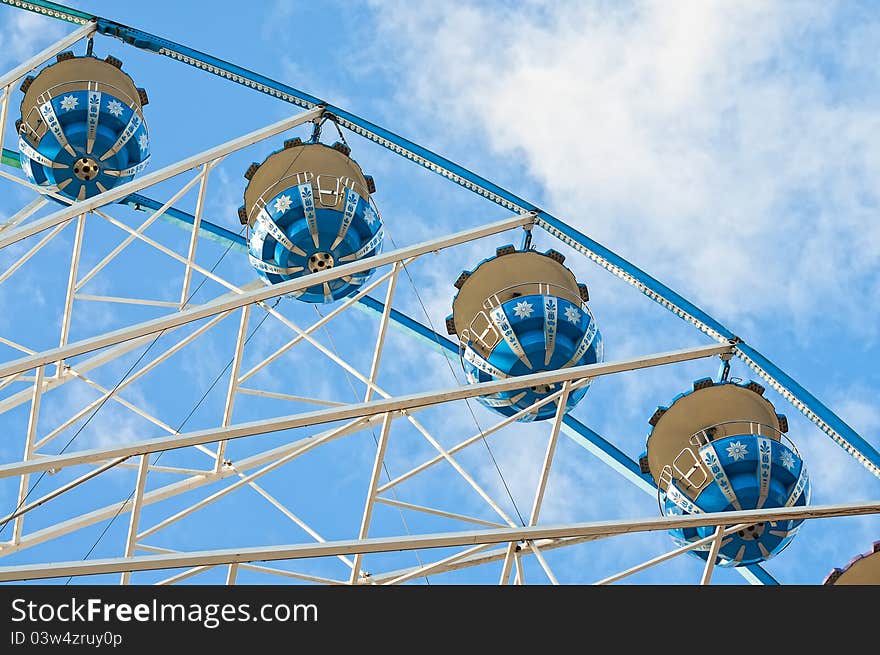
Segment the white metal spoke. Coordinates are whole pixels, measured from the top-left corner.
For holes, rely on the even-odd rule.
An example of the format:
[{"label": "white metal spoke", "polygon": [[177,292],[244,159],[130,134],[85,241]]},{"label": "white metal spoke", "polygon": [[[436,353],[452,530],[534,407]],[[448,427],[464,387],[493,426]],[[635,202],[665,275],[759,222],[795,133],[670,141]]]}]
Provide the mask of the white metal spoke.
[{"label": "white metal spoke", "polygon": [[344,406],[347,403],[314,398],[282,393],[263,390],[258,390],[239,387],[237,393],[290,401],[334,407]]},{"label": "white metal spoke", "polygon": [[[338,408],[334,407],[273,419],[263,420],[165,437],[159,437],[117,447],[102,448],[44,457],[37,461],[0,465],[0,478],[23,473],[56,468],[116,457],[135,455],[213,442],[225,438],[238,438],[270,432],[383,414],[390,412],[412,412],[432,405],[540,384],[546,384],[587,377],[597,377],[623,371],[704,357],[729,350],[731,346],[706,346],[611,362],[579,366],[470,385],[361,403]],[[458,464],[411,416],[410,421],[455,468]]]},{"label": "white metal spoke", "polygon": [[[243,350],[246,339],[250,310],[250,306],[245,306],[242,310],[241,316],[231,368],[221,427],[226,427],[230,425],[238,383],[238,378]],[[226,446],[226,440],[219,442],[216,455],[215,470],[219,471],[223,465]]]},{"label": "white metal spoke", "polygon": [[72,200],[56,192],[57,187],[50,187],[34,184],[27,180],[4,170],[0,168],[0,177],[8,180],[18,185],[29,189],[38,195],[54,198],[60,200],[63,204],[68,205],[72,204]]},{"label": "white metal spoke", "polygon": [[312,120],[322,114],[324,108],[316,108],[282,120],[170,165],[159,170],[114,187],[85,200],[77,202],[48,216],[6,232],[0,235],[0,249],[59,224],[63,224],[80,213],[85,213],[122,199],[131,194],[236,151],[242,148],[275,135]]},{"label": "white metal spoke", "polygon": [[553,585],[559,585],[558,581],[543,556],[539,548],[531,540],[527,542],[530,549],[534,554],[541,567],[544,571]]},{"label": "white metal spoke", "polygon": [[361,418],[350,422],[315,439],[286,454],[278,460],[216,492],[204,499],[186,508],[137,535],[139,541],[211,503],[253,480],[258,478],[274,470],[323,443],[337,437],[351,428],[362,422]]},{"label": "white metal spoke", "polygon": [[[438,573],[485,565],[498,562],[503,562],[509,546],[505,546],[487,552],[470,555],[450,564],[446,564],[437,569]],[[543,550],[555,549],[572,546],[604,538],[600,536],[590,536],[586,537],[537,539],[534,543]],[[400,575],[410,572],[412,568],[379,573],[375,573],[370,577],[374,584],[380,584]],[[533,554],[531,550],[520,550],[522,556]]]},{"label": "white metal spoke", "polygon": [[270,305],[264,302],[259,302],[258,304],[283,324],[294,331],[332,361],[370,388],[374,389],[386,399],[389,395],[381,390],[377,385],[362,374],[350,364],[340,357],[330,349],[323,345],[314,337],[298,326],[288,318],[283,315]]},{"label": "white metal spoke", "polygon": [[711,578],[724,534],[725,525],[718,525],[714,534],[714,538],[711,543],[711,546],[703,573],[701,579],[700,585],[709,585]]},{"label": "white metal spoke", "polygon": [[[151,341],[153,336],[145,336],[125,342],[87,359],[77,363],[76,370],[83,374],[114,360]],[[29,401],[29,396],[27,392],[20,392],[0,400],[0,414],[11,410]],[[58,387],[77,378],[68,369],[63,372],[61,377],[52,377],[44,379],[44,392]]]},{"label": "white metal spoke", "polygon": [[[248,570],[283,577],[329,585],[345,585],[348,583],[343,581],[270,567],[246,563],[235,563],[229,565],[227,575],[227,584],[235,584],[238,570]],[[147,552],[162,553],[179,553],[179,551],[142,544],[140,544],[136,547]]]},{"label": "white metal spoke", "polygon": [[28,381],[29,376],[25,376],[20,373],[8,377],[1,381],[0,382],[0,390],[10,385],[15,382],[24,382]]},{"label": "white metal spoke", "polygon": [[[155,338],[151,335],[145,335],[121,343],[90,358],[77,363],[76,369],[77,373],[86,373],[120,357],[145,344],[149,343]],[[209,329],[232,312],[223,312],[201,326],[183,340],[163,352],[161,356],[131,376],[121,383],[118,390],[131,383],[159,363],[163,361]],[[0,414],[29,401],[30,395],[28,391],[24,391],[0,400]],[[44,380],[44,391],[48,391],[77,377],[69,368],[59,377],[51,377]]]},{"label": "white metal spoke", "polygon": [[[500,421],[494,425],[453,446],[447,452],[452,455],[475,443],[480,441],[506,426],[515,422],[523,416],[557,399],[562,393],[562,388],[531,405]],[[380,493],[400,484],[411,477],[444,460],[443,455],[438,455],[386,483],[379,488]],[[569,389],[573,390],[585,384],[588,380],[584,379],[573,382]]]},{"label": "white metal spoke", "polygon": [[[223,297],[199,306],[77,342],[62,348],[49,349],[37,355],[0,364],[0,378],[47,363],[85,353],[134,338],[159,332],[249,304],[284,295],[295,291],[398,261],[501,232],[527,224],[533,220],[533,215],[527,214],[456,233],[445,237],[402,248],[365,259],[345,264],[322,272],[314,273],[269,286],[261,285],[232,297]],[[0,246],[11,238],[0,235]],[[41,227],[38,231],[52,227],[54,223]],[[73,205],[78,208],[87,202]],[[725,344],[723,350],[729,350],[729,346]]]},{"label": "white metal spoke", "polygon": [[[289,453],[320,441],[327,441],[326,437],[340,438],[368,426],[374,419],[370,418],[359,424],[352,422],[349,428],[329,431],[253,455],[237,462],[237,468],[226,467],[218,473],[213,471],[203,472],[146,493],[143,501],[145,505],[162,501],[229,477],[240,471],[246,471],[276,461],[281,457]],[[0,544],[0,556],[19,551],[130,511],[132,507],[130,500],[114,503],[23,536],[19,544]],[[213,460],[213,454],[208,450],[208,454]]]},{"label": "white metal spoke", "polygon": [[504,525],[494,522],[468,516],[457,513],[445,511],[433,508],[400,501],[395,499],[391,499],[377,496],[375,502],[397,507],[404,509],[408,509],[452,519],[490,527],[505,527]]},{"label": "white metal spoke", "polygon": [[430,574],[445,566],[456,562],[466,557],[482,551],[488,548],[489,544],[482,544],[467,549],[427,565],[415,569],[409,572],[392,579],[381,584],[390,585],[401,584],[410,580]]},{"label": "white metal spoke", "polygon": [[570,382],[566,380],[563,384],[563,389],[557,404],[557,408],[553,422],[551,433],[546,450],[542,468],[529,520],[529,525],[537,524],[538,519],[545,492],[548,479],[562,421],[566,412],[566,407],[570,391]]},{"label": "white metal spoke", "polygon": [[38,499],[18,508],[13,512],[0,520],[0,526],[15,518],[23,515],[70,490],[112,468],[122,463],[122,459],[117,459],[106,463],[43,496]]},{"label": "white metal spoke", "polygon": [[58,226],[47,233],[33,246],[28,251],[9,266],[0,276],[0,285],[4,282],[35,255],[58,234],[62,231],[65,226]]},{"label": "white metal spoke", "polygon": [[[195,475],[200,476],[212,472],[206,470],[166,466],[163,465],[149,464],[149,472],[178,474],[177,475],[193,476]],[[139,468],[139,464],[130,463],[126,461],[118,463],[119,468],[135,469],[135,470]]]},{"label": "white metal spoke", "polygon": [[[14,349],[24,353],[31,354],[37,352],[11,340],[4,337],[0,336],[0,342]],[[23,380],[25,376],[22,375],[21,377]]]},{"label": "white metal spoke", "polygon": [[[304,330],[303,334],[299,334],[249,370],[239,378],[239,383],[243,383],[282,355],[305,338],[304,334],[310,334],[326,324],[333,318],[353,305],[396,273],[393,268],[365,286],[353,296],[347,299],[339,306],[335,308],[319,320]],[[415,257],[409,259],[406,263],[414,261]]]},{"label": "white metal spoke", "polygon": [[[308,524],[290,510],[283,504],[275,498],[259,485],[252,480],[247,484],[288,518],[318,542],[325,543],[326,539],[324,538]],[[347,556],[340,555],[336,557],[350,569],[355,565]],[[239,477],[244,478],[245,474],[238,472]]]},{"label": "white metal spoke", "polygon": [[198,566],[155,583],[158,586],[162,586],[171,585],[194,576],[198,574],[213,568],[213,566]]},{"label": "white metal spoke", "polygon": [[241,569],[263,573],[280,577],[284,577],[302,581],[335,586],[348,585],[347,581],[339,580],[297,572],[251,564],[239,564]]},{"label": "white metal spoke", "polygon": [[473,478],[449,453],[422,425],[411,416],[407,415],[409,420],[423,436],[457,472],[498,515],[510,526],[515,526],[516,524],[509,516]]},{"label": "white metal spoke", "polygon": [[514,555],[515,559],[516,574],[515,579],[515,585],[525,585],[525,578],[521,554],[518,550]]},{"label": "white metal spoke", "polygon": [[215,325],[229,314],[223,314],[213,319],[163,352],[163,353],[116,385],[114,389],[109,390],[93,382],[73,369],[68,368],[72,376],[83,380],[100,391],[102,395],[74,414],[66,421],[43,437],[37,444],[36,448],[40,449],[77,421],[109,399],[113,399],[171,434],[178,434],[178,431],[127,401],[119,396],[120,392],[143,376]]},{"label": "white metal spoke", "polygon": [[[14,227],[24,221],[48,203],[48,201],[44,196],[39,196],[32,201],[6,221],[0,224],[0,232]],[[60,228],[56,231],[59,231],[64,228]]]},{"label": "white metal spoke", "polygon": [[[152,247],[158,251],[183,264],[187,263],[186,258],[168,247],[151,238],[145,234],[141,233],[115,218],[100,210],[94,210],[95,214],[111,224],[128,233],[134,238]],[[242,289],[236,286],[220,276],[201,266],[193,262],[189,262],[190,268],[227,289],[237,294],[242,293]],[[176,308],[178,308],[178,303],[171,303]]]},{"label": "white metal spoke", "polygon": [[[36,433],[43,388],[44,367],[37,367],[33,389],[23,456],[24,461],[30,460],[33,454],[33,448]],[[24,504],[28,493],[29,475],[25,474],[20,477],[16,508],[21,508]],[[12,544],[18,544],[21,538],[23,523],[23,515],[19,515],[14,519]]]},{"label": "white metal spoke", "polygon": [[[130,516],[129,525],[125,548],[125,557],[131,557],[134,552],[141,510],[143,505],[143,498],[149,466],[150,455],[141,455],[134,493],[133,506]],[[126,571],[122,573],[121,584],[125,585],[129,583],[131,573]]]},{"label": "white metal spoke", "polygon": [[[378,483],[381,472],[393,418],[391,414],[387,413],[383,417],[381,430],[377,446],[375,459],[369,483],[365,504],[358,536],[361,541],[367,537],[371,520]],[[356,584],[360,578],[362,554],[356,553],[351,573],[350,584]]]},{"label": "white metal spoke", "polygon": [[141,236],[147,228],[164,215],[167,210],[182,197],[198,182],[203,178],[204,173],[201,173],[189,181],[155,212],[142,222],[140,226],[131,233],[75,284],[75,289],[78,290],[82,288],[134,241],[136,237]]},{"label": "white metal spoke", "polygon": [[91,36],[96,30],[96,25],[92,23],[87,23],[65,36],[16,67],[0,78],[0,87],[4,88],[12,85],[20,78],[54,56],[73,45],[82,39]]},{"label": "white metal spoke", "polygon": [[239,566],[239,564],[229,564],[228,571],[226,581],[226,586],[235,585]]},{"label": "white metal spoke", "polygon": [[178,303],[167,301],[121,297],[107,296],[77,293],[74,297],[78,300],[99,302],[125,304],[130,304],[146,306],[150,306],[169,307],[173,308],[178,306]]},{"label": "white metal spoke", "polygon": [[511,541],[507,547],[504,558],[499,583],[501,585],[509,585],[510,576],[514,558],[515,551],[517,547],[515,541]]},{"label": "white metal spoke", "polygon": [[[83,233],[85,226],[85,215],[81,214],[78,218],[76,224],[74,241],[64,305],[63,309],[61,331],[59,346],[62,347],[66,344],[68,340],[75,289],[75,284],[82,247]],[[64,360],[62,359],[56,363],[56,377],[59,377],[64,367]]]},{"label": "white metal spoke", "polygon": [[179,306],[180,310],[184,308],[188,301],[190,283],[192,272],[192,264],[195,258],[198,239],[208,182],[208,178],[211,168],[203,163],[200,178],[200,185],[197,199],[191,236],[189,245]]},{"label": "white metal spoke", "polygon": [[375,346],[364,399],[364,403],[368,401],[372,398],[373,387],[377,375],[382,353],[391,310],[393,297],[398,276],[399,263],[395,262],[392,266],[391,273],[391,277],[389,281],[385,299],[384,308],[381,316],[379,328]]},{"label": "white metal spoke", "polygon": [[2,152],[4,142],[5,130],[9,100],[11,88],[11,84],[6,84],[3,88],[2,92],[3,92],[2,100],[0,104],[0,152]]},{"label": "white metal spoke", "polygon": [[[715,534],[707,537],[691,542],[672,551],[668,552],[621,572],[605,578],[595,583],[597,585],[606,585],[638,572],[662,562],[693,550],[698,547],[709,543],[715,540]],[[723,535],[727,535],[747,528],[750,524],[740,524],[723,530]]]}]

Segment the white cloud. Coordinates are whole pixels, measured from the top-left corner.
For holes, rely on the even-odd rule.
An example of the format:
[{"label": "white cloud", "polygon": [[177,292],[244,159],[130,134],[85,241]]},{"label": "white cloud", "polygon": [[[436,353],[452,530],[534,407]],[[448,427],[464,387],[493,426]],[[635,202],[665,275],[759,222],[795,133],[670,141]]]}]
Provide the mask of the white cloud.
[{"label": "white cloud", "polygon": [[[880,227],[874,219],[880,198],[880,121],[868,91],[853,90],[852,80],[877,79],[868,67],[877,23],[849,30],[825,4],[651,3],[599,7],[582,3],[529,3],[515,7],[466,3],[425,7],[392,2],[378,4],[390,68],[400,79],[400,101],[417,108],[424,122],[438,125],[453,152],[464,147],[472,160],[484,139],[494,155],[518,161],[545,191],[547,208],[727,319],[783,307],[805,324],[819,313],[831,312],[837,321],[867,316],[863,297],[880,294]],[[875,331],[872,321],[850,321],[850,330]],[[847,44],[841,53],[825,47],[838,36]]]},{"label": "white cloud", "polygon": [[0,30],[0,69],[6,70],[21,63],[62,36],[68,29],[61,23],[34,13],[19,10],[4,12],[4,22]]},{"label": "white cloud", "polygon": [[837,414],[859,433],[863,435],[872,435],[880,431],[880,406],[877,402],[875,393],[867,388],[856,387],[848,390],[833,399],[833,405],[837,410]]}]

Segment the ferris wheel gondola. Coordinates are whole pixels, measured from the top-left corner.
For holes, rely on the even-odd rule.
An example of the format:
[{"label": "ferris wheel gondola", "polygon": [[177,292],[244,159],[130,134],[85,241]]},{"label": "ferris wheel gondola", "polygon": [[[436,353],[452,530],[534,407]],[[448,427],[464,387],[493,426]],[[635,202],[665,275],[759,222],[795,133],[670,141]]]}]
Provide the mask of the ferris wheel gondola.
[{"label": "ferris wheel gondola", "polygon": [[147,91],[137,87],[129,76],[122,71],[122,62],[111,55],[102,60],[90,55],[76,57],[71,51],[58,54],[55,63],[42,69],[37,75],[26,77],[21,85],[22,97],[19,118],[16,123],[19,134],[19,149],[22,168],[30,180],[41,189],[59,194],[70,200],[84,200],[132,179],[148,165],[151,146],[142,108],[148,103]]}]

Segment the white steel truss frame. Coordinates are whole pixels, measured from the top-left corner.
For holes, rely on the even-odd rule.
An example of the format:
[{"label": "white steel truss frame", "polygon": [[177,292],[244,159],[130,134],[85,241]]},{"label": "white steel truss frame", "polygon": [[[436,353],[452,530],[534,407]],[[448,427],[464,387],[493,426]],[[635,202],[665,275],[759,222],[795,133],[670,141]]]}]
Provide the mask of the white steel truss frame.
[{"label": "white steel truss frame", "polygon": [[[40,351],[0,338],[25,356],[0,364],[0,390],[16,382],[31,382],[33,387],[0,399],[0,413],[30,403],[23,460],[0,465],[0,478],[19,477],[18,506],[0,522],[13,522],[12,541],[0,543],[0,558],[127,512],[130,516],[122,557],[96,561],[0,567],[0,581],[114,573],[127,585],[133,572],[188,567],[158,584],[173,584],[218,566],[228,566],[226,584],[234,584],[241,569],[325,584],[399,584],[424,576],[502,561],[501,584],[526,584],[523,556],[533,556],[551,584],[559,582],[541,552],[614,535],[687,526],[717,526],[716,534],[599,581],[610,583],[705,544],[712,548],[700,581],[709,584],[722,536],[762,520],[880,514],[880,502],[698,515],[545,527],[537,525],[557,445],[568,394],[595,377],[700,358],[738,354],[734,341],[479,384],[399,396],[383,391],[377,381],[399,271],[424,255],[517,228],[545,227],[531,211],[268,287],[255,283],[237,286],[195,262],[210,172],[229,154],[322,117],[325,108],[319,106],[254,131],[88,199],[29,221],[47,202],[41,195],[0,226],[0,250],[41,234],[37,242],[0,275],[2,284],[75,220],[75,228],[58,347]],[[455,458],[457,453],[511,424],[531,407],[447,449],[412,415],[422,409],[494,392],[559,382],[562,388],[533,407],[558,400],[527,525],[518,525]],[[356,540],[330,542],[255,480],[326,443],[378,426],[380,433]],[[222,416],[216,428],[183,433],[119,395],[122,390],[239,310],[240,314]],[[185,553],[144,543],[145,539],[246,485],[314,539],[312,544]],[[362,402],[349,404],[240,386],[302,341],[309,343],[366,386]],[[81,293],[81,289],[136,239],[184,265],[179,300],[167,301]],[[166,435],[129,444],[54,455],[37,452],[54,438],[107,400],[114,400],[157,426]],[[381,494],[445,460],[503,521],[498,522],[385,497]],[[365,374],[320,343],[313,334],[387,281],[387,288],[369,371]],[[29,533],[24,531],[24,515],[113,468],[137,469],[132,497]],[[304,330],[266,301],[359,271],[391,267]],[[172,308],[168,315],[74,342],[68,340],[74,300]],[[377,504],[478,524],[485,529],[468,532],[369,538],[370,519]],[[160,334],[205,320],[200,326],[110,390],[85,374],[129,353]],[[394,419],[403,417],[439,454],[384,483],[380,479]],[[42,396],[71,380],[80,380],[102,395],[41,438],[36,437]],[[197,174],[135,228],[108,214],[108,206],[134,193],[197,168]],[[250,313],[260,307],[295,335],[285,345],[243,373],[241,369]],[[186,254],[180,254],[144,234],[150,226],[198,184],[196,207]],[[235,399],[240,394],[319,404],[322,409],[245,423],[232,422]],[[228,440],[339,422],[344,424],[233,462],[224,457]],[[411,569],[374,573],[363,568],[363,557],[369,553],[466,546],[463,550]],[[86,220],[97,216],[128,235],[83,276],[78,278]],[[94,31],[88,23],[1,78],[0,128],[5,124],[11,88],[21,76]],[[139,526],[143,507],[229,478],[235,481],[148,527]],[[256,565],[253,561],[336,557],[346,569],[338,579]],[[37,499],[26,503],[29,476],[75,466],[91,467],[83,475]],[[151,454],[194,446],[212,462],[205,470],[160,466],[151,460]],[[191,281],[195,272],[230,291],[201,305],[190,306]],[[175,473],[183,479],[149,489],[149,473]],[[5,179],[33,188],[26,180],[3,173]],[[103,350],[71,366],[66,360]],[[139,557],[138,550],[154,553]]]}]

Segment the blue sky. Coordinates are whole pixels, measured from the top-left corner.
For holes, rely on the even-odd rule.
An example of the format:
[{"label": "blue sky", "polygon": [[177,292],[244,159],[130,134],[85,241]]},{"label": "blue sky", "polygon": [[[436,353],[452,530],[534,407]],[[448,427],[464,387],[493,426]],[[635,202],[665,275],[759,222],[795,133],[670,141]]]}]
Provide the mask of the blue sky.
[{"label": "blue sky", "polygon": [[[76,6],[229,60],[332,102],[432,149],[534,202],[626,257],[707,311],[773,360],[879,448],[878,356],[880,133],[880,87],[873,46],[880,35],[880,15],[870,3],[518,3],[262,3],[260,13],[242,4],[77,2]],[[99,36],[95,53],[116,55],[151,99],[145,115],[152,135],[152,170],[291,114],[296,108],[172,61]],[[377,181],[376,201],[395,243],[403,245],[506,216],[505,211],[351,134],[352,154]],[[260,483],[327,539],[351,538],[356,532],[375,446],[371,433],[338,440],[260,479]],[[557,247],[589,290],[610,360],[704,343],[706,337],[545,234],[535,234],[539,248]],[[717,368],[706,361],[608,377],[596,382],[574,414],[634,458],[641,453],[653,409]],[[582,521],[655,515],[657,503],[567,439],[560,440],[542,522]],[[0,288],[0,334],[36,350],[56,345],[73,232],[70,226]],[[154,546],[183,550],[306,541],[309,536],[251,489],[244,489],[147,539]],[[173,359],[127,389],[123,396],[176,428],[230,359],[238,317],[230,317]],[[460,453],[460,464],[512,515],[529,509],[549,426],[516,425],[488,439],[504,481],[481,443]],[[880,538],[880,518],[809,521],[787,550],[765,566],[783,582],[814,583]],[[767,395],[785,414],[812,476],[814,504],[877,499],[880,483],[769,389]],[[422,321],[421,298],[434,325],[443,326],[458,273],[520,235],[512,233],[431,256],[410,267],[416,289],[401,278],[395,306]],[[144,244],[133,245],[83,290],[87,293],[170,300],[178,295],[181,266]],[[643,561],[672,546],[665,534],[618,537],[547,554],[561,582],[583,583]],[[303,343],[254,380],[254,387],[349,402],[364,392],[315,349]],[[378,383],[393,394],[461,383],[458,366],[391,331]],[[400,500],[494,520],[492,512],[452,469],[440,465],[398,488]],[[205,217],[236,232],[246,167],[280,145],[281,136],[229,157],[211,177]],[[6,70],[73,27],[2,6],[0,12],[0,67]],[[36,511],[25,522],[26,532],[128,496],[135,471],[120,470]],[[157,436],[161,430],[117,404],[108,402],[76,439],[71,449]],[[378,322],[354,310],[333,321],[319,340],[367,372]],[[156,316],[167,310],[76,301],[71,336],[74,340]],[[474,403],[418,415],[441,443],[449,446],[494,423],[494,416]],[[102,532],[104,522],[5,557],[3,564],[82,558]],[[407,512],[380,506],[371,535],[465,529],[468,524]],[[41,437],[97,396],[75,381],[45,396],[38,432]],[[436,452],[404,421],[395,422],[387,463],[392,478]],[[695,582],[702,568],[696,558],[678,558],[632,578],[637,583]],[[119,229],[88,219],[82,271],[96,264],[121,238]],[[2,462],[20,459],[27,404],[0,415]],[[306,410],[305,405],[240,396],[233,422]],[[254,364],[292,336],[270,317],[246,349],[245,364]],[[228,483],[213,484],[146,508],[141,525],[150,526]],[[188,430],[216,425],[227,386],[222,378],[183,427]],[[225,255],[217,272],[239,285],[256,279],[241,252]],[[119,556],[128,516],[116,520],[91,556]],[[283,433],[229,444],[234,460],[292,438]],[[94,379],[111,388],[139,355],[140,349],[94,372]],[[185,254],[187,233],[161,221],[146,234]],[[346,577],[337,559],[278,566],[333,578]],[[496,582],[498,565],[440,576],[435,582]],[[0,211],[10,216],[31,197],[4,180]],[[317,319],[314,308],[288,300],[278,308],[301,327]],[[415,554],[367,557],[371,571],[415,565]],[[162,465],[207,466],[205,456],[181,450],[163,455]],[[202,240],[197,260],[209,269],[223,253],[224,245]],[[183,176],[147,191],[164,201],[189,178]],[[17,485],[0,483],[0,507],[14,506]],[[112,216],[137,226],[145,215],[118,208]],[[65,472],[41,481],[41,493],[78,474]],[[192,329],[162,337],[145,361]],[[217,297],[223,288],[208,281],[194,301]],[[222,569],[192,577],[194,582],[223,582]],[[240,582],[276,582],[265,574],[241,572]],[[31,244],[0,254],[0,271]],[[177,480],[175,474],[154,474],[149,490]],[[546,581],[538,566],[528,561],[526,580]],[[718,571],[716,583],[741,583],[737,573]],[[45,450],[55,452],[74,434],[70,429]],[[191,212],[196,196],[190,192],[179,205]],[[144,574],[138,581],[152,582],[168,574]],[[18,355],[0,344],[4,361]],[[421,552],[423,562],[443,554]],[[737,363],[733,375],[750,376]]]}]

